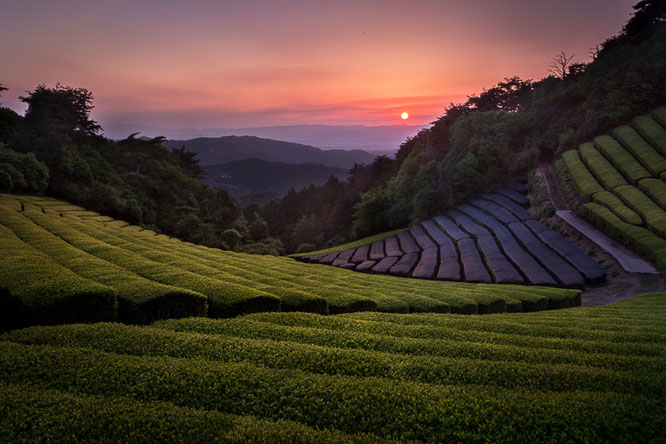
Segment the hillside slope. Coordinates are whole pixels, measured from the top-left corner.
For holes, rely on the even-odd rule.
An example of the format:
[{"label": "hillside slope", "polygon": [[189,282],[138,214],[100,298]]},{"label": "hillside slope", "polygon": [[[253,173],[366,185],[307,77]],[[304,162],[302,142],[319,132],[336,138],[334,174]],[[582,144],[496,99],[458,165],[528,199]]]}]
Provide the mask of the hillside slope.
[{"label": "hillside slope", "polygon": [[383,440],[445,442],[660,442],[666,425],[666,293],[635,296],[626,301],[602,307],[580,308],[551,312],[474,316],[362,313],[326,317],[307,313],[264,313],[226,320],[188,319],[162,322],[150,327],[103,324],[28,328],[0,336],[0,410],[11,414],[0,415],[0,436],[9,442],[42,440],[61,435],[76,440],[129,441],[372,442]]},{"label": "hillside slope", "polygon": [[390,236],[380,236],[370,244],[345,247],[326,253],[311,253],[301,257],[305,261],[336,266],[357,271],[430,279],[473,282],[545,285],[583,288],[586,284],[602,284],[606,279],[605,271],[596,261],[578,249],[557,233],[538,222],[525,208],[531,203],[524,194],[527,190],[523,184],[515,183],[480,196],[446,213],[413,226],[409,230]]},{"label": "hillside slope", "polygon": [[651,114],[634,118],[630,125],[619,126],[609,135],[598,136],[591,142],[582,144],[578,150],[564,152],[561,161],[566,169],[566,177],[561,177],[562,182],[571,181],[582,204],[579,212],[589,221],[609,235],[655,263],[662,273],[666,271],[666,129],[659,122],[666,113],[666,108],[659,108]]},{"label": "hillside slope", "polygon": [[439,282],[426,282],[387,276],[370,276],[335,268],[299,263],[290,258],[234,253],[190,244],[49,198],[6,195],[0,195],[0,250],[10,252],[0,260],[0,330],[38,323],[90,322],[115,319],[129,323],[148,323],[158,319],[192,316],[228,317],[246,313],[266,311],[305,311],[325,314],[357,311],[482,313],[512,311],[528,311],[580,305],[580,291],[540,287],[492,286]]}]

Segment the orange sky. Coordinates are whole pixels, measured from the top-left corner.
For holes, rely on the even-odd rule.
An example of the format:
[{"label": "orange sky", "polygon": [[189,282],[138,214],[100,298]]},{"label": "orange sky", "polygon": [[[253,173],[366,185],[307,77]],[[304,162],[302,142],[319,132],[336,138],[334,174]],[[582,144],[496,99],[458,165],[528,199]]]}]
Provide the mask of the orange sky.
[{"label": "orange sky", "polygon": [[550,59],[561,50],[576,54],[575,61],[587,61],[589,49],[619,31],[629,17],[634,0],[571,0],[357,1],[269,1],[77,0],[3,0],[0,21],[0,83],[11,89],[2,96],[3,104],[22,111],[17,96],[41,83],[63,83],[92,90],[95,96],[95,118],[104,125],[133,123],[170,128],[236,127],[312,123],[371,125],[401,123],[400,112],[408,111],[411,124],[427,124],[441,114],[446,106],[512,75],[535,79],[545,76]]}]

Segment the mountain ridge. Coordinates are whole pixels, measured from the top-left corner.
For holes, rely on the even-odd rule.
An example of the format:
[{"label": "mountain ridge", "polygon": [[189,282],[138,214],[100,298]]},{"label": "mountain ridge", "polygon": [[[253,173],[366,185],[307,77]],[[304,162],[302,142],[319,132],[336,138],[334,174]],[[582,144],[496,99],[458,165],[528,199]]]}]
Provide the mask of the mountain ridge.
[{"label": "mountain ridge", "polygon": [[149,137],[165,136],[169,140],[186,140],[204,137],[241,136],[246,135],[314,146],[324,150],[337,149],[361,149],[367,151],[386,153],[394,153],[406,139],[414,136],[422,129],[429,125],[407,125],[409,124],[372,126],[366,125],[336,125],[312,124],[261,126],[242,128],[189,128],[173,129],[163,128],[147,125],[125,124],[117,124],[105,127],[106,136],[115,139],[121,139],[130,134],[138,132]]},{"label": "mountain ridge", "polygon": [[362,150],[323,150],[313,146],[253,136],[223,136],[214,138],[203,137],[186,140],[168,140],[163,143],[170,149],[184,147],[189,151],[195,152],[202,166],[219,165],[234,161],[253,158],[270,162],[278,162],[294,164],[312,163],[341,168],[349,169],[356,163],[370,163],[374,160],[375,155]]}]

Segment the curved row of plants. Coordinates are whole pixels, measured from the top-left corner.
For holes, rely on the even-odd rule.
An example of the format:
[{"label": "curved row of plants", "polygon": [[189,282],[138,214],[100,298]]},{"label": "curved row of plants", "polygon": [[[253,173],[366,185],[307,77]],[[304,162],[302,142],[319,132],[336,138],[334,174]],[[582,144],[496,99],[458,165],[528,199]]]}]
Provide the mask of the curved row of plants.
[{"label": "curved row of plants", "polygon": [[389,274],[416,278],[473,282],[527,284],[583,288],[585,284],[602,284],[606,277],[604,269],[593,259],[571,244],[561,236],[537,221],[522,207],[529,205],[526,186],[514,183],[461,205],[441,216],[427,220],[409,229],[390,236],[377,235],[372,238],[381,238],[369,244],[333,252],[317,252],[299,257],[305,261],[378,274]]},{"label": "curved row of plants", "polygon": [[0,320],[4,329],[41,323],[51,324],[82,321],[90,322],[119,320],[128,323],[148,323],[158,319],[192,316],[226,317],[261,311],[304,311],[324,314],[368,310],[403,313],[420,311],[437,312],[480,313],[504,311],[527,311],[576,305],[580,300],[580,292],[575,290],[513,286],[490,286],[441,282],[418,282],[387,276],[367,276],[343,270],[299,263],[289,258],[236,253],[194,245],[150,231],[50,198],[0,195],[0,247],[9,253],[0,259],[3,272],[0,276]]},{"label": "curved row of plants", "polygon": [[567,173],[583,203],[579,210],[582,215],[606,233],[655,263],[662,272],[666,272],[666,129],[663,125],[666,121],[666,107],[657,108],[651,115],[643,115],[632,120],[631,124],[618,127],[609,135],[597,136],[593,142],[581,144],[579,151],[571,150],[563,153],[562,160]]},{"label": "curved row of plants", "polygon": [[387,440],[450,441],[550,441],[575,441],[652,442],[663,437],[665,402],[666,293],[639,296],[604,307],[573,308],[565,311],[467,317],[437,314],[357,313],[333,316],[304,313],[261,313],[223,320],[200,318],[163,321],[148,327],[106,324],[33,327],[0,335],[0,409],[17,413],[0,416],[0,435],[9,440],[32,440],[47,436],[66,436],[76,439],[214,440],[365,441]]}]

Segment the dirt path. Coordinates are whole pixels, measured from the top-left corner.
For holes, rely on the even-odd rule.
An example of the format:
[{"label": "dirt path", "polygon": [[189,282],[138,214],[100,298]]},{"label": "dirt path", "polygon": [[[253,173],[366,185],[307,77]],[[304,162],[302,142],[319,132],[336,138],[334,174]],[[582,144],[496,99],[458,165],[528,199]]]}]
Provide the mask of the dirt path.
[{"label": "dirt path", "polygon": [[552,204],[556,210],[565,210],[569,212],[570,208],[559,186],[559,183],[550,164],[542,164],[540,167],[541,174],[544,179],[548,195]]},{"label": "dirt path", "polygon": [[562,234],[572,243],[582,250],[593,256],[603,265],[607,272],[607,283],[597,287],[589,287],[583,292],[582,299],[583,305],[595,305],[606,304],[626,299],[636,294],[666,290],[666,281],[654,266],[586,222],[572,212],[561,190],[551,165],[543,164],[538,168],[537,181],[546,191],[550,202],[546,203],[556,208],[556,214],[548,220],[544,221]]}]

